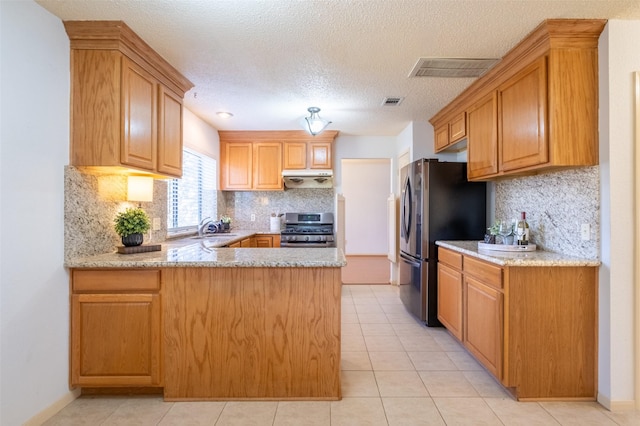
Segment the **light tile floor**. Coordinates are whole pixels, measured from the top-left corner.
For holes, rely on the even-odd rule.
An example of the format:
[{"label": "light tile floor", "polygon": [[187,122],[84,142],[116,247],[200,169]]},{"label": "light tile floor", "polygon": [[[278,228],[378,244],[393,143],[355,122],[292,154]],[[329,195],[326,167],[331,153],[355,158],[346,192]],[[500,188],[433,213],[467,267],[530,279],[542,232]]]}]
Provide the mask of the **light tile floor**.
[{"label": "light tile floor", "polygon": [[112,397],[80,398],[70,404],[48,421],[46,425],[293,425],[349,425],[567,425],[640,425],[640,411],[611,413],[595,402],[515,402],[497,383],[443,328],[426,328],[408,314],[399,300],[396,287],[380,285],[350,285],[343,287],[342,310],[342,380],[343,400],[334,402],[165,402],[159,397]]}]

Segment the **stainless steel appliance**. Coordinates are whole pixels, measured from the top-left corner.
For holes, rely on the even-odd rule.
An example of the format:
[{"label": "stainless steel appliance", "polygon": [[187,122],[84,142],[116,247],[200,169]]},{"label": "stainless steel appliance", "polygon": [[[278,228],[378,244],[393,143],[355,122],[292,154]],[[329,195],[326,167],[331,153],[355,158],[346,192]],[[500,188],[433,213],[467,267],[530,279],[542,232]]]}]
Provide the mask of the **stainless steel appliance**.
[{"label": "stainless steel appliance", "polygon": [[468,182],[466,176],[466,163],[440,162],[436,159],[420,159],[402,168],[401,175],[400,261],[399,282],[401,300],[410,312],[430,326],[437,326],[441,325],[437,319],[437,250],[435,240],[482,240],[486,227],[486,184],[481,182]]},{"label": "stainless steel appliance", "polygon": [[334,226],[334,217],[333,213],[285,213],[285,227],[281,232],[281,247],[335,247]]}]

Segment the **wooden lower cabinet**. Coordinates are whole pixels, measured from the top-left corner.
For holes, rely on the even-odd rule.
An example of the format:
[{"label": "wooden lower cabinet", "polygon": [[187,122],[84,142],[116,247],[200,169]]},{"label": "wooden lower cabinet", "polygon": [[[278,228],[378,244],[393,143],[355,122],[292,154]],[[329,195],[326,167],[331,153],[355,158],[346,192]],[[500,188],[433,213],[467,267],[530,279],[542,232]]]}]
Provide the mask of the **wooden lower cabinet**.
[{"label": "wooden lower cabinet", "polygon": [[468,350],[498,379],[502,380],[503,310],[503,296],[501,292],[484,284],[471,277],[465,277],[464,286],[466,295],[465,300],[464,343]]},{"label": "wooden lower cabinet", "polygon": [[162,373],[160,276],[158,270],[72,270],[71,316],[71,334],[70,381],[72,386],[91,387],[162,386]]},{"label": "wooden lower cabinet", "polygon": [[[520,400],[556,399],[561,400],[595,400],[597,371],[597,267],[517,266],[501,266],[447,249],[439,247],[438,304],[440,320],[480,363]],[[457,293],[458,273],[462,281],[461,292]],[[462,306],[462,314],[458,315],[455,306]],[[458,327],[458,319],[461,315],[462,326]],[[451,262],[457,256],[461,261]]]},{"label": "wooden lower cabinet", "polygon": [[462,313],[463,311],[463,290],[462,273],[440,263],[438,266],[438,298],[437,309],[439,321],[458,339],[462,341],[463,319]]}]

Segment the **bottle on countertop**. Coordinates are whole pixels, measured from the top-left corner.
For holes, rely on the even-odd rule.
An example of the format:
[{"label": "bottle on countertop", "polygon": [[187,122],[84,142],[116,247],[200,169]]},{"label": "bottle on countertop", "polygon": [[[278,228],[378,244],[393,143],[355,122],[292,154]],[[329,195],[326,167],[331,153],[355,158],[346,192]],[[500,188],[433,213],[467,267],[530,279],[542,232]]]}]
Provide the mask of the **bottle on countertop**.
[{"label": "bottle on countertop", "polygon": [[526,220],[526,213],[521,211],[521,218],[517,221],[515,231],[517,239],[517,245],[529,245],[529,239],[530,235],[529,226]]}]

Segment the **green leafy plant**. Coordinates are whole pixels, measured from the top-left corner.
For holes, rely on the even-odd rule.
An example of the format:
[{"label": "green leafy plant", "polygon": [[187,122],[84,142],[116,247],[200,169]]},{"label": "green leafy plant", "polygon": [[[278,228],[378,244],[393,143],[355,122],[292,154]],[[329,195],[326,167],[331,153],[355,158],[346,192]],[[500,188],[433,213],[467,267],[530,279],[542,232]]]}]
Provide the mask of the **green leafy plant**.
[{"label": "green leafy plant", "polygon": [[135,208],[127,208],[125,211],[118,213],[114,220],[115,226],[114,226],[116,233],[122,237],[125,237],[129,235],[138,233],[143,234],[150,229],[150,220],[147,214],[142,208],[137,207]]},{"label": "green leafy plant", "polygon": [[220,220],[222,221],[220,222],[227,224],[231,223],[231,218],[229,216],[223,215]]},{"label": "green leafy plant", "polygon": [[496,220],[494,224],[491,227],[487,228],[487,230],[488,234],[493,235],[495,235],[494,236],[499,234],[499,227],[500,221],[498,220]]}]

